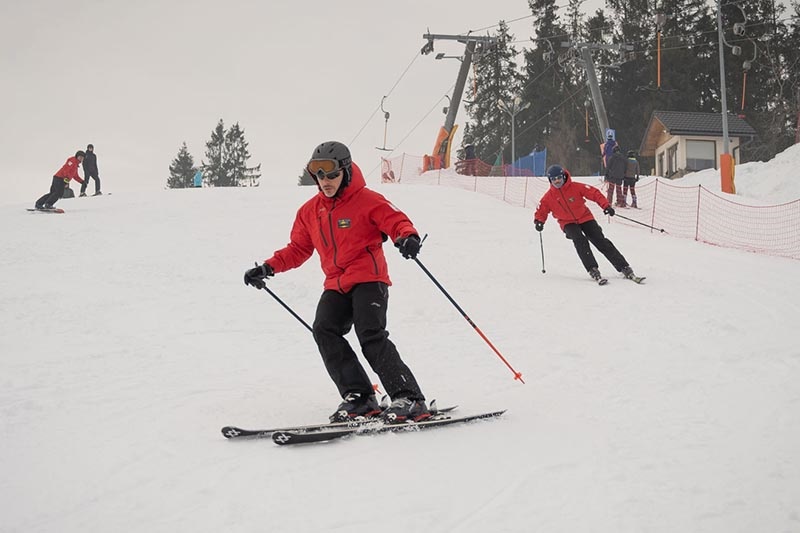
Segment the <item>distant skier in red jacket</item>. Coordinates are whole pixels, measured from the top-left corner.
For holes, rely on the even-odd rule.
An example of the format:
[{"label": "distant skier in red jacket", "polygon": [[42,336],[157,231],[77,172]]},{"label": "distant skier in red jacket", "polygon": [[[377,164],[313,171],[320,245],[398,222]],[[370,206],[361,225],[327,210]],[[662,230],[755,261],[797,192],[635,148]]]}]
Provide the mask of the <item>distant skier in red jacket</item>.
[{"label": "distant skier in red jacket", "polygon": [[572,240],[579,257],[590,276],[597,281],[604,279],[600,273],[597,262],[590,247],[590,242],[611,262],[615,269],[627,278],[634,278],[635,274],[626,260],[609,239],[604,236],[602,230],[586,204],[585,198],[597,203],[607,215],[614,216],[615,211],[601,191],[589,185],[573,182],[568,171],[559,165],[553,165],[547,169],[547,173],[551,186],[541,199],[534,216],[535,229],[541,233],[550,212],[556,218],[568,239]]},{"label": "distant skier in red jacket", "polygon": [[61,168],[57,171],[53,177],[50,191],[38,199],[35,203],[35,209],[53,209],[57,200],[61,198],[68,183],[73,179],[82,184],[85,183],[78,173],[78,167],[83,161],[85,156],[85,152],[78,150],[74,157],[69,157]]},{"label": "distant skier in red jacket", "polygon": [[[265,288],[264,279],[300,266],[317,250],[325,277],[324,290],[318,304],[312,330],[324,363],[343,400],[330,419],[336,421],[380,415],[389,422],[417,421],[430,417],[424,396],[412,372],[402,360],[386,329],[389,277],[382,245],[388,236],[406,259],[415,259],[422,245],[418,233],[406,215],[380,194],[367,188],[359,167],[352,161],[349,149],[340,142],[331,141],[320,144],[315,150],[306,168],[318,186],[319,192],[299,208],[290,235],[290,243],[261,264],[245,272],[244,283],[259,289]],[[345,336],[354,326],[364,357],[379,377],[385,390],[393,400],[389,408],[381,412],[368,376]]]}]

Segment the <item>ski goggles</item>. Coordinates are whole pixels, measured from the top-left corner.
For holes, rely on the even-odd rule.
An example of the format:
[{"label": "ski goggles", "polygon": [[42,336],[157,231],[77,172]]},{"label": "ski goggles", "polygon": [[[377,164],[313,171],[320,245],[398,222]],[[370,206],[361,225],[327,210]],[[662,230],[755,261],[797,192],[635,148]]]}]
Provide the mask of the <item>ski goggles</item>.
[{"label": "ski goggles", "polygon": [[565,180],[565,176],[563,173],[549,178],[550,183],[554,186],[554,187],[559,188],[564,184]]},{"label": "ski goggles", "polygon": [[307,171],[314,177],[318,179],[327,179],[331,180],[337,178],[342,170],[342,168],[337,160],[333,159],[311,159],[307,166]]}]

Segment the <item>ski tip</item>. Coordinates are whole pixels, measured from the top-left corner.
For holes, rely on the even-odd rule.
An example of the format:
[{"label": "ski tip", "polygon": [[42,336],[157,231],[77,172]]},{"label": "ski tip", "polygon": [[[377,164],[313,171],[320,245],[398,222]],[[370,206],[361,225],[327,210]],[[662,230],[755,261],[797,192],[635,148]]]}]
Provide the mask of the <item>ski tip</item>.
[{"label": "ski tip", "polygon": [[233,426],[226,426],[220,429],[224,437],[228,439],[234,438],[239,436],[242,434],[242,430],[240,428]]}]

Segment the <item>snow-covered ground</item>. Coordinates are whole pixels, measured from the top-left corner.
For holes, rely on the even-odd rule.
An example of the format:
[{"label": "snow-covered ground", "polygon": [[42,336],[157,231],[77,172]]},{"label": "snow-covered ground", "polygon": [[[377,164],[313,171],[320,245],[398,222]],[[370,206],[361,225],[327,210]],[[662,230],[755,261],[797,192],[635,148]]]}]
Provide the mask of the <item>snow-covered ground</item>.
[{"label": "snow-covered ground", "polygon": [[[602,256],[598,261],[611,283],[601,288],[588,279],[571,245],[551,222],[543,233],[546,274],[542,274],[539,235],[532,229],[531,212],[471,192],[432,186],[373,186],[410,215],[420,231],[429,234],[419,258],[526,380],[521,385],[418,266],[386,245],[392,279],[389,331],[429,398],[460,405],[461,414],[508,407],[503,419],[422,433],[382,435],[307,447],[279,448],[270,441],[228,442],[219,432],[221,425],[272,426],[323,421],[339,401],[308,332],[268,295],[242,285],[243,270],[285,244],[296,208],[315,191],[294,186],[295,177],[270,177],[261,188],[127,192],[109,180],[110,196],[60,201],[66,215],[27,213],[21,204],[0,206],[3,236],[0,240],[0,473],[0,532],[220,532],[292,531],[297,532],[709,532],[800,531],[800,350],[795,329],[800,308],[797,261],[719,248],[601,221],[607,233],[646,282],[640,286],[618,277]],[[311,321],[323,281],[316,256],[306,266],[270,280],[270,287],[304,319]],[[762,164],[756,174],[770,178],[775,192],[797,187],[798,149],[793,162]],[[737,171],[737,187],[756,195],[756,188],[743,164]]]},{"label": "snow-covered ground", "polygon": [[[800,199],[800,144],[796,144],[781,152],[773,159],[767,162],[753,162],[736,165],[734,181],[736,189],[736,195],[726,195],[730,200],[750,205],[767,205],[780,204]],[[689,174],[673,182],[675,185],[686,186],[700,185],[712,191],[720,192],[720,174],[718,170],[712,169],[702,171]]]}]

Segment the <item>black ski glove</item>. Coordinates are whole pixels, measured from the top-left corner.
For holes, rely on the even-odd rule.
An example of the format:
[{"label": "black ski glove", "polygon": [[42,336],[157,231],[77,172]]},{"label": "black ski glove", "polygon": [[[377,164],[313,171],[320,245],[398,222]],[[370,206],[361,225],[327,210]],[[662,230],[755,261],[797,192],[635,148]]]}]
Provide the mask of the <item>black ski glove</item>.
[{"label": "black ski glove", "polygon": [[543,231],[544,223],[544,222],[538,220],[534,220],[534,224],[536,231],[540,232]]},{"label": "black ski glove", "polygon": [[259,290],[265,288],[266,286],[264,279],[274,276],[274,271],[270,265],[264,263],[257,266],[246,271],[244,275],[244,281],[245,285],[250,285]]},{"label": "black ski glove", "polygon": [[415,259],[421,248],[421,242],[419,236],[415,234],[412,234],[406,237],[398,239],[395,244],[403,257],[407,259]]},{"label": "black ski glove", "polygon": [[615,215],[615,211],[613,207],[609,205],[609,206],[604,209],[603,212],[605,214],[612,217]]}]

